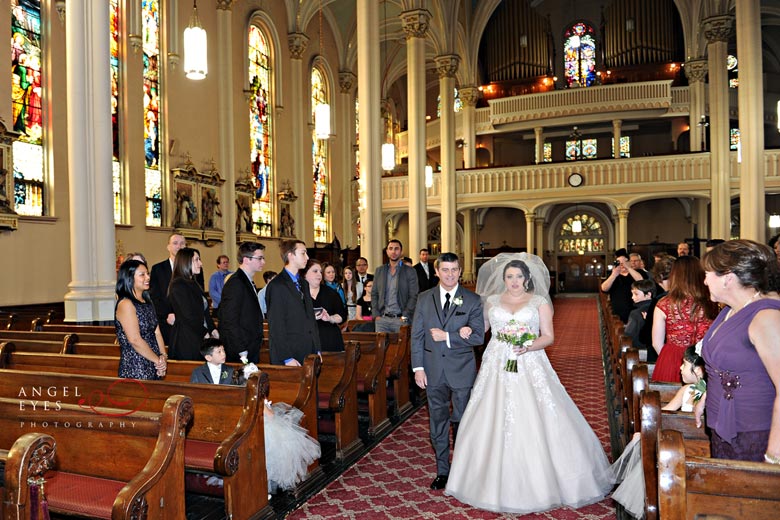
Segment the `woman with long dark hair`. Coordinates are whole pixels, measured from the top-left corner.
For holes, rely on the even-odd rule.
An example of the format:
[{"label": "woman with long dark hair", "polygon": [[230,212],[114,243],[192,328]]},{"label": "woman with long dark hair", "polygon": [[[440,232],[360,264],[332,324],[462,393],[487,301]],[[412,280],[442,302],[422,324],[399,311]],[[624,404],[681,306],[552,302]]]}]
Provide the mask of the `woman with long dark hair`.
[{"label": "woman with long dark hair", "polygon": [[347,314],[346,309],[338,293],[326,286],[323,282],[322,264],[318,260],[310,259],[302,273],[309,286],[310,294],[312,298],[322,351],[333,351],[337,352],[344,351],[344,343],[340,328],[341,324],[346,320]]},{"label": "woman with long dark hair", "polygon": [[207,337],[219,337],[208,308],[208,302],[202,289],[195,278],[202,270],[202,264],[198,250],[193,248],[183,248],[177,252],[174,262],[172,276],[168,291],[168,295],[176,318],[172,329],[170,351],[171,359],[186,360],[201,360],[200,349],[203,339]]},{"label": "woman with long dark hair", "polygon": [[686,348],[695,344],[703,338],[717,313],[717,307],[710,299],[710,293],[704,282],[704,271],[698,258],[690,256],[682,256],[673,263],[669,277],[669,293],[659,301],[654,311],[652,338],[652,347],[659,354],[652,376],[652,381],[680,383],[679,369]]},{"label": "woman with long dark hair", "polygon": [[120,360],[118,376],[124,378],[155,380],[165,376],[167,364],[167,355],[154,308],[148,293],[150,277],[146,263],[133,259],[122,262],[118,272],[116,286],[117,303],[115,309],[115,326],[120,349]]},{"label": "woman with long dark hair", "polygon": [[362,288],[354,275],[355,273],[354,268],[350,266],[346,266],[343,271],[343,281],[341,286],[346,299],[346,303],[349,321],[350,320],[356,319],[356,301],[361,296]]}]

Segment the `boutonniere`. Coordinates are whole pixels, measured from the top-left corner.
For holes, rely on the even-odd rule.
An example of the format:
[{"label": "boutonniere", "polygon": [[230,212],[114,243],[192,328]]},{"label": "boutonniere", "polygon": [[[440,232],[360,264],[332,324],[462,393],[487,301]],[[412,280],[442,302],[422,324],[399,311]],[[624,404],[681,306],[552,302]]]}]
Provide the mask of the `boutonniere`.
[{"label": "boutonniere", "polygon": [[221,378],[219,379],[223,380],[227,378],[228,376],[228,375],[227,371],[223,370],[221,373]]},{"label": "boutonniere", "polygon": [[463,298],[459,296],[452,298],[452,303],[456,306],[461,306],[463,303]]}]

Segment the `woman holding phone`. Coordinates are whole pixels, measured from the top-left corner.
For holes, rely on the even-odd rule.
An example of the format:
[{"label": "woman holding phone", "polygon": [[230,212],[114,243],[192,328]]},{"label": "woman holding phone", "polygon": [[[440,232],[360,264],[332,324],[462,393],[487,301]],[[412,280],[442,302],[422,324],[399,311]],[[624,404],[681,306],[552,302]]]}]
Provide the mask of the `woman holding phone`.
[{"label": "woman holding phone", "polygon": [[303,272],[304,277],[308,284],[313,303],[315,315],[317,322],[322,352],[339,352],[344,351],[344,344],[340,326],[346,319],[347,311],[338,293],[323,284],[322,264],[318,261],[310,258]]}]

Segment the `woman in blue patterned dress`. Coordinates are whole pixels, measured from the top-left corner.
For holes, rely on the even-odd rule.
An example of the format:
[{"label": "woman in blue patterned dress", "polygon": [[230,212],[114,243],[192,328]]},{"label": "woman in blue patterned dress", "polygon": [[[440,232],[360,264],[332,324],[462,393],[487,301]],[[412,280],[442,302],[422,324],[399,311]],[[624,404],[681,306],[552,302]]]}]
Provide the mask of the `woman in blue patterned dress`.
[{"label": "woman in blue patterned dress", "polygon": [[115,310],[115,326],[121,352],[118,376],[124,378],[155,380],[165,376],[167,364],[167,355],[154,308],[148,293],[150,281],[150,275],[146,263],[136,260],[127,260],[121,264],[118,272],[116,286],[117,304]]}]

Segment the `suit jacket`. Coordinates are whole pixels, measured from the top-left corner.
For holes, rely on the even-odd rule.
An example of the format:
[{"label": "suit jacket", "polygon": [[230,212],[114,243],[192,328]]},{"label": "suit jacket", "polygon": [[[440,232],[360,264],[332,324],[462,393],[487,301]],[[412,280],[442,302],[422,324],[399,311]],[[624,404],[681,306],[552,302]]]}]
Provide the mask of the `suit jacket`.
[{"label": "suit jacket", "polygon": [[[402,315],[412,320],[414,313],[419,291],[417,276],[415,270],[406,266],[399,262],[398,267],[398,303],[402,311]],[[372,314],[375,318],[383,315],[385,311],[385,294],[389,264],[384,264],[378,268],[375,272],[374,282],[371,297],[373,306],[372,309]]]},{"label": "suit jacket", "polygon": [[[196,368],[191,375],[190,383],[213,384],[212,376],[208,367],[208,363],[204,363],[203,365]],[[233,375],[234,369],[228,365],[222,364],[219,383],[221,385],[228,385],[232,384]]]},{"label": "suit jacket", "polygon": [[190,280],[178,278],[171,283],[168,297],[176,319],[171,331],[170,342],[170,358],[180,360],[201,360],[200,350],[205,334],[216,329],[207,306],[203,307],[205,295],[200,287],[194,279]]},{"label": "suit jacket", "polygon": [[306,356],[321,351],[319,334],[308,284],[302,277],[298,279],[302,290],[299,292],[286,268],[266,286],[266,300],[268,312],[270,355],[272,364],[283,365],[286,359],[293,358],[302,364]]},{"label": "suit jacket", "polygon": [[[168,295],[170,282],[172,277],[172,269],[170,259],[166,259],[152,266],[150,274],[150,294],[154,305],[162,335],[166,345],[171,345],[171,334],[172,328],[167,322],[167,316],[171,313],[175,314],[171,305]],[[202,289],[204,286],[204,280],[202,272],[194,277]]]},{"label": "suit jacket", "polygon": [[[369,273],[366,273],[366,282],[374,280],[374,275]],[[356,282],[360,282],[360,276],[356,271],[354,274]]]},{"label": "suit jacket", "polygon": [[239,268],[224,284],[219,309],[219,331],[229,362],[240,362],[239,353],[247,350],[249,362],[259,363],[259,354],[263,338],[263,318],[256,291],[248,276]]},{"label": "suit jacket", "polygon": [[432,262],[428,262],[428,271],[430,275],[426,274],[426,273],[421,262],[414,265],[415,270],[417,274],[418,279],[419,291],[420,293],[437,286],[439,282],[439,280],[435,273],[435,270]]},{"label": "suit jacket", "polygon": [[[454,388],[464,388],[471,387],[476,377],[476,363],[473,348],[484,343],[484,330],[483,307],[479,296],[459,285],[447,313],[443,311],[439,287],[437,286],[421,294],[418,300],[412,327],[412,339],[411,362],[413,368],[423,367],[429,384],[435,386],[442,383],[446,373],[446,381]],[[429,330],[433,328],[439,328],[449,333],[450,349],[445,341],[434,341]],[[472,328],[472,334],[466,339],[461,338],[457,331],[464,326]],[[458,299],[462,299],[462,303],[457,306]]]}]

